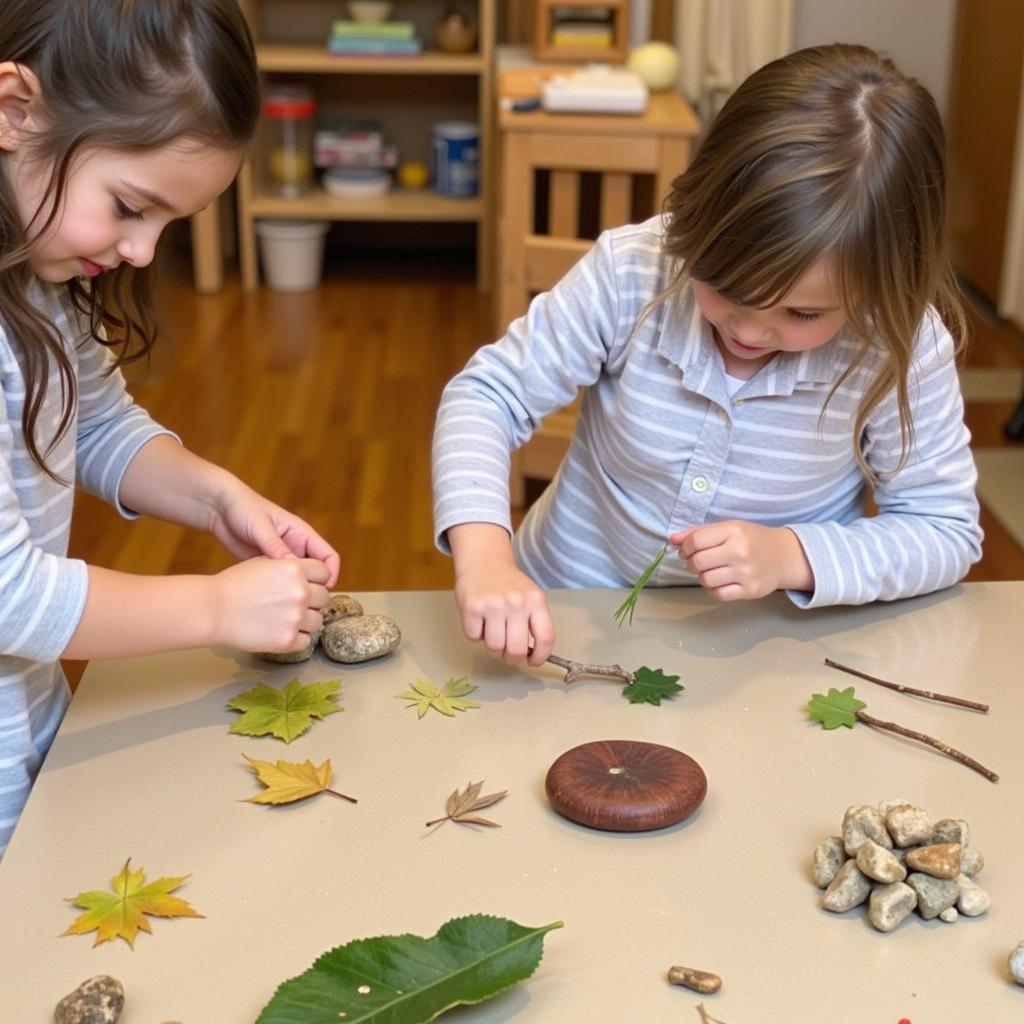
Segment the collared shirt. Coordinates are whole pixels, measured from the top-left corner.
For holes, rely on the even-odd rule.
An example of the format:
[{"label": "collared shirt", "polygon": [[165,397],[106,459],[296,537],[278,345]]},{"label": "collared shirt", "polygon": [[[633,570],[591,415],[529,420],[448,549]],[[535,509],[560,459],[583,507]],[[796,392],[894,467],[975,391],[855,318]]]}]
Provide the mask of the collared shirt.
[{"label": "collared shirt", "polygon": [[[124,471],[141,446],[164,431],[126,394],[121,373],[111,372],[112,354],[93,339],[83,340],[83,329],[64,289],[41,285],[32,296],[38,307],[53,323],[78,378],[78,399],[69,429],[46,456],[47,465],[69,484],[55,481],[32,462],[23,438],[21,420],[26,390],[19,347],[0,324],[0,627],[0,856],[5,848],[32,783],[66,709],[70,694],[58,660],[81,619],[88,590],[87,567],[83,561],[66,558],[76,482],[115,505],[127,518],[136,515],[118,504],[118,492]],[[54,436],[61,416],[61,388],[55,364],[51,366],[44,399],[36,424],[36,437],[43,452]]]},{"label": "collared shirt", "polygon": [[[780,353],[730,397],[721,355],[688,287],[642,316],[649,302],[671,283],[675,268],[661,248],[662,222],[657,219],[603,233],[593,248],[551,292],[540,295],[500,341],[480,349],[445,390],[437,417],[433,457],[436,543],[447,552],[446,529],[464,522],[495,523],[511,531],[508,483],[510,452],[528,439],[546,414],[570,404],[580,387],[585,389],[575,436],[554,480],[531,510],[513,540],[519,566],[542,587],[630,586],[670,534],[693,525],[735,519],[794,530],[814,573],[814,593],[790,593],[793,602],[803,607],[897,599],[955,584],[981,555],[975,477],[950,336],[932,310],[916,333],[909,383],[915,442],[902,469],[900,427],[894,390],[873,409],[860,439],[851,434],[860,399],[882,363],[882,353],[842,330],[822,347],[799,353]],[[667,557],[651,580],[652,585],[696,584],[679,557]],[[872,493],[879,515],[865,516],[866,483],[854,456],[856,442],[879,479]]]}]

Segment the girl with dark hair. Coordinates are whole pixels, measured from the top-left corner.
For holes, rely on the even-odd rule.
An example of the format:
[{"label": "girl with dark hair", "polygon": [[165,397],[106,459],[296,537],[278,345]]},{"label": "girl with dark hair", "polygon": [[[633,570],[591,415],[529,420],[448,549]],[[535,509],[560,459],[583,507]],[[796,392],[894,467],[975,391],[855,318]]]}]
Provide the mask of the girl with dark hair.
[{"label": "girl with dark hair", "polygon": [[[651,581],[656,586],[699,584],[721,601],[758,598],[781,588],[802,608],[903,598],[950,586],[980,557],[979,510],[954,358],[964,341],[964,320],[946,250],[944,132],[929,92],[870,49],[838,44],[795,52],[758,70],[738,88],[715,119],[689,168],[675,180],[662,217],[608,232],[552,292],[539,296],[501,341],[481,349],[444,391],[434,442],[435,524],[439,545],[454,552],[457,601],[465,634],[512,661],[544,662],[553,647],[554,631],[543,587],[629,586],[666,541],[681,557],[664,559]],[[545,415],[568,404],[581,386],[587,389],[570,449],[556,476],[511,540],[507,479],[510,451],[526,441]],[[869,518],[864,507],[869,490],[879,513]]]},{"label": "girl with dark hair", "polygon": [[[306,647],[339,568],[338,553],[307,524],[183,447],[128,398],[119,368],[150,349],[156,334],[147,271],[163,227],[206,206],[231,183],[258,119],[259,88],[251,39],[236,0],[4,0],[0,7],[0,656],[0,855],[67,705],[68,689],[57,658],[117,657],[221,642],[245,650],[292,651]],[[127,519],[143,513],[212,532],[241,563],[213,576],[142,577],[96,568],[66,557],[75,483],[111,501]]]}]

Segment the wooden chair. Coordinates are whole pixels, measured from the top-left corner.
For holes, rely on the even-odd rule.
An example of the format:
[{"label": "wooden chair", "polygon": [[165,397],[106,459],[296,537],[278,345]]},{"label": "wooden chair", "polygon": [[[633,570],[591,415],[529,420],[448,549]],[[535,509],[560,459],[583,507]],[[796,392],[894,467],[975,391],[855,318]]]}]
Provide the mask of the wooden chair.
[{"label": "wooden chair", "polygon": [[[532,295],[550,289],[593,244],[594,232],[648,218],[659,209],[673,179],[686,168],[700,123],[690,107],[676,92],[652,94],[647,112],[641,116],[548,114],[540,110],[522,113],[501,109],[498,120],[501,136],[501,199],[495,329],[499,335],[525,310]],[[545,419],[530,442],[513,455],[511,482],[513,506],[522,507],[526,478],[551,479],[566,450],[575,425],[575,405]],[[537,92],[543,76],[563,69],[541,70],[534,68],[503,71],[499,79],[499,96],[518,100]]]}]

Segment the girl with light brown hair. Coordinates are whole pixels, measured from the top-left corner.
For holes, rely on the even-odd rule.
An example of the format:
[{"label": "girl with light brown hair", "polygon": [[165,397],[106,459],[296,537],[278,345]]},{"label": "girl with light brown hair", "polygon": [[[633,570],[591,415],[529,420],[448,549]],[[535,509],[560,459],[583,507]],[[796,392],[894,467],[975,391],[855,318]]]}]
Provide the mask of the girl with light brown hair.
[{"label": "girl with light brown hair", "polygon": [[[758,598],[781,588],[801,608],[897,599],[950,586],[981,556],[975,478],[955,365],[965,329],[947,249],[943,128],[931,95],[867,47],[836,44],[795,52],[758,70],[734,92],[710,127],[690,167],[675,180],[662,217],[603,233],[590,253],[497,342],[480,350],[447,387],[439,412],[434,445],[435,523],[439,545],[455,554],[456,598],[466,635],[509,659],[541,664],[553,648],[554,632],[544,588],[630,585],[662,544],[678,550],[679,558],[665,558],[650,581],[655,586],[699,584],[720,601]],[[546,414],[569,403],[581,386],[586,389],[574,438],[560,471],[512,538],[506,477],[509,457]],[[864,514],[869,492],[879,514]]]}]

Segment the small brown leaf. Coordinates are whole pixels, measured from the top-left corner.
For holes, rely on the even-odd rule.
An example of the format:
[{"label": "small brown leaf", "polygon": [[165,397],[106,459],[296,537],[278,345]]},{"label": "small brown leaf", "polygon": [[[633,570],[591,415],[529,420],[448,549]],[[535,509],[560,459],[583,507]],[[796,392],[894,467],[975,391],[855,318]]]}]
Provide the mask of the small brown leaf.
[{"label": "small brown leaf", "polygon": [[508,791],[502,791],[480,796],[483,782],[474,783],[470,782],[461,794],[457,788],[446,800],[446,816],[426,823],[426,827],[432,827],[447,820],[463,823],[500,827],[497,823],[475,815],[473,812],[495,804],[506,796]]}]

